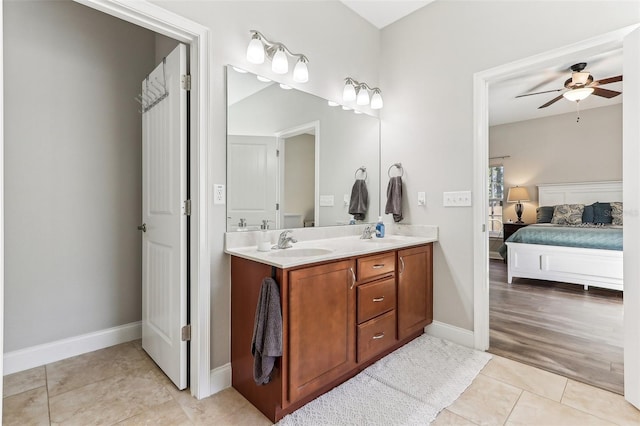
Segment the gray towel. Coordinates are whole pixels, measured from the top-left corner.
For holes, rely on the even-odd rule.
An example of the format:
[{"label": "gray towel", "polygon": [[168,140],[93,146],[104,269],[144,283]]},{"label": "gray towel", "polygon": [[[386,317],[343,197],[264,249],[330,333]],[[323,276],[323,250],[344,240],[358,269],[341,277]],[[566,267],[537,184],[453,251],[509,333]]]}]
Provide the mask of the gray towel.
[{"label": "gray towel", "polygon": [[396,176],[390,178],[387,189],[387,200],[385,208],[385,214],[393,214],[394,222],[399,222],[403,219],[402,210],[402,180],[400,176]]},{"label": "gray towel", "polygon": [[269,383],[271,374],[275,364],[276,358],[282,356],[282,319],[279,289],[277,283],[271,278],[265,278],[262,282],[258,303],[256,309],[253,336],[251,346],[251,352],[254,357],[254,381],[259,385],[263,385]]},{"label": "gray towel", "polygon": [[364,220],[368,209],[368,204],[369,204],[367,187],[364,179],[357,179],[354,184],[352,188],[349,207],[349,214],[353,215],[356,220]]}]

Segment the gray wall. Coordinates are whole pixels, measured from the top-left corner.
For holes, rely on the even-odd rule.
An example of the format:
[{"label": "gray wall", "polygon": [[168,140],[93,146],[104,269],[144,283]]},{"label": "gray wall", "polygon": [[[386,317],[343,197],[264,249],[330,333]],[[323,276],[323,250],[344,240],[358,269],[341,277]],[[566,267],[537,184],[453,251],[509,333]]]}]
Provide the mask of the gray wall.
[{"label": "gray wall", "polygon": [[[516,185],[528,187],[531,202],[524,202],[523,220],[528,223],[535,222],[537,202],[537,185],[544,183],[562,183],[616,180],[622,180],[622,104],[612,106],[583,110],[580,114],[580,122],[577,124],[575,112],[561,115],[494,126],[489,129],[489,157],[507,155],[511,157],[500,161],[504,166],[505,189]],[[504,220],[517,220],[513,203],[505,203]]]},{"label": "gray wall", "polygon": [[[473,208],[443,208],[442,203],[443,191],[473,190],[473,74],[481,71],[609,32],[640,21],[640,2],[574,1],[569,2],[501,1],[437,1],[382,30],[381,76],[380,83],[385,95],[385,106],[382,112],[382,168],[401,160],[405,170],[406,191],[409,199],[405,222],[439,225],[439,242],[434,249],[434,320],[473,331]],[[414,201],[417,191],[426,191],[427,208],[417,207]]]},{"label": "gray wall", "polygon": [[141,122],[133,97],[140,91],[140,82],[154,66],[154,34],[70,1],[42,2],[4,1],[5,171],[5,351],[10,351],[141,320],[141,243],[136,228],[141,217]]}]

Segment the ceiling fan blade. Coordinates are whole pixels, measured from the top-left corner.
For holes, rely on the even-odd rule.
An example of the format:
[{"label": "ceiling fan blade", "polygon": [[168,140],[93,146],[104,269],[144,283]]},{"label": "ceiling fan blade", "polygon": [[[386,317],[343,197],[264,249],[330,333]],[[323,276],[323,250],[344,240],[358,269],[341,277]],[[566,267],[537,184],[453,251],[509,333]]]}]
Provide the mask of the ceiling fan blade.
[{"label": "ceiling fan blade", "polygon": [[603,79],[594,81],[592,84],[594,86],[607,84],[615,82],[618,82],[623,80],[623,75],[618,75],[620,76],[616,76]]},{"label": "ceiling fan blade", "polygon": [[516,96],[516,98],[518,98],[535,95],[548,93],[557,92],[565,89],[555,89],[553,90],[543,91],[539,92],[524,94]]},{"label": "ceiling fan blade", "polygon": [[605,89],[598,87],[593,87],[594,90],[593,94],[599,96],[607,98],[612,98],[621,94],[621,92]]},{"label": "ceiling fan blade", "polygon": [[553,104],[559,100],[563,98],[563,95],[560,95],[546,103],[539,107],[537,108],[540,109],[545,108]]}]

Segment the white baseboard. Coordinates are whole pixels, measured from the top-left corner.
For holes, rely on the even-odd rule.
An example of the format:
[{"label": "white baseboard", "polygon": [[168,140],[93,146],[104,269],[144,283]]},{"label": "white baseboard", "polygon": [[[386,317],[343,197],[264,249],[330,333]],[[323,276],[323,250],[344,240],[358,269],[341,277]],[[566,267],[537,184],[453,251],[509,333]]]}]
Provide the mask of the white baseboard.
[{"label": "white baseboard", "polygon": [[22,371],[68,358],[141,338],[141,321],[120,326],[56,341],[10,352],[4,354],[4,365],[3,374],[6,375]]},{"label": "white baseboard", "polygon": [[474,348],[474,334],[472,331],[433,320],[433,322],[425,328],[425,332],[429,335],[447,340],[467,347]]},{"label": "white baseboard", "polygon": [[225,389],[231,387],[231,376],[232,372],[230,362],[224,365],[211,370],[210,375],[210,394],[212,395]]}]

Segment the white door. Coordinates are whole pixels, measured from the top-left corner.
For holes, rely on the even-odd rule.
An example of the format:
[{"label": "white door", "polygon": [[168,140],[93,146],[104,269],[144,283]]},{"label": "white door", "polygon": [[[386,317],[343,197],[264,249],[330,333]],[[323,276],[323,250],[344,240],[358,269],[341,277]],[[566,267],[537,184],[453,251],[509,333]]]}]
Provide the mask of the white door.
[{"label": "white door", "polygon": [[623,89],[624,93],[623,110],[623,190],[624,214],[624,290],[624,397],[628,401],[640,409],[640,265],[636,256],[640,251],[640,170],[638,164],[640,160],[640,123],[638,119],[640,112],[640,30],[637,29],[625,37],[623,47]]},{"label": "white door", "polygon": [[244,219],[249,227],[256,229],[261,225],[263,220],[269,220],[270,228],[278,228],[277,217],[277,196],[276,192],[277,162],[276,137],[268,136],[251,136],[229,135],[228,140],[227,184],[228,188],[227,195],[227,231],[238,231],[240,220]]},{"label": "white door", "polygon": [[[187,93],[181,86],[181,76],[186,74],[186,46],[181,44],[164,59],[142,83],[142,90],[146,101],[142,115],[143,129],[143,139],[142,220],[146,229],[143,233],[142,278],[142,347],[180,390],[187,387],[187,342],[181,339],[181,330],[187,323],[187,218],[184,213],[184,202],[187,198]],[[163,98],[165,84],[168,95]]]}]

